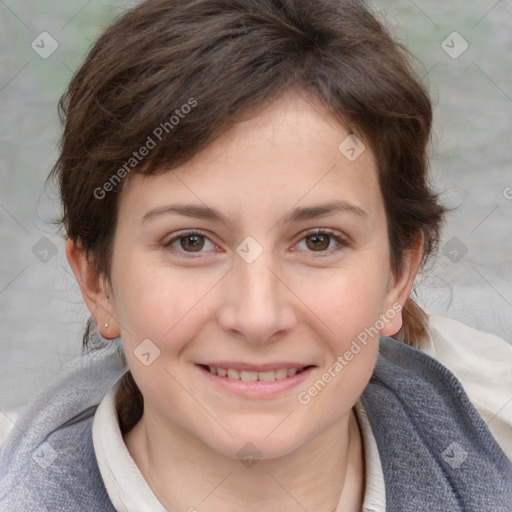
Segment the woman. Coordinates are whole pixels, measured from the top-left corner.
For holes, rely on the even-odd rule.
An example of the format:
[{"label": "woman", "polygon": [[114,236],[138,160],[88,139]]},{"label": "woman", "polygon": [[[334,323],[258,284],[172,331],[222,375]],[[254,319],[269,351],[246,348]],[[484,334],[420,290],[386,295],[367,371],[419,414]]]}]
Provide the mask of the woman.
[{"label": "woman", "polygon": [[428,95],[411,70],[405,54],[361,1],[249,0],[227,2],[150,0],[127,12],[102,35],[71,83],[61,103],[65,124],[60,156],[53,173],[60,180],[67,256],[92,316],[83,342],[93,350],[44,392],[19,426],[24,435],[12,435],[2,453],[1,496],[7,510],[241,510],[289,511],[430,510],[509,510],[512,499],[510,464],[456,380],[442,365],[415,349],[425,338],[424,315],[409,297],[418,269],[436,249],[444,210],[428,184],[426,150],[433,116]]}]

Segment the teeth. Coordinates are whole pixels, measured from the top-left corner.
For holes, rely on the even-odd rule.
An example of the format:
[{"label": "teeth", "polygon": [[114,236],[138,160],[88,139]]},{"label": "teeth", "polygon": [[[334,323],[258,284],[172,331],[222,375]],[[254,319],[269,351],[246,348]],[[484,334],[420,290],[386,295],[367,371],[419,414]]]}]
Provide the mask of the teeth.
[{"label": "teeth", "polygon": [[[239,377],[237,375],[236,379],[237,377],[244,381],[254,381],[258,380],[259,373],[254,371],[241,371],[240,374],[237,370],[236,374],[239,374]],[[228,370],[228,377],[229,375],[229,371],[231,371],[232,370]]]},{"label": "teeth", "polygon": [[228,378],[235,379],[239,379],[240,377],[240,373],[238,370],[234,369],[227,369],[227,374]]},{"label": "teeth", "polygon": [[[257,378],[261,381],[271,381],[276,379],[277,378],[284,378],[282,377],[278,377],[276,372],[274,371],[268,371],[264,372],[259,372],[259,374],[255,371]],[[286,377],[286,370],[284,376]]]},{"label": "teeth", "polygon": [[266,371],[262,372],[250,371],[239,371],[235,369],[228,369],[209,366],[209,369],[212,374],[233,379],[245,381],[254,381],[258,380],[263,381],[267,381],[280,380],[297,374],[302,368],[279,369],[275,371]]}]

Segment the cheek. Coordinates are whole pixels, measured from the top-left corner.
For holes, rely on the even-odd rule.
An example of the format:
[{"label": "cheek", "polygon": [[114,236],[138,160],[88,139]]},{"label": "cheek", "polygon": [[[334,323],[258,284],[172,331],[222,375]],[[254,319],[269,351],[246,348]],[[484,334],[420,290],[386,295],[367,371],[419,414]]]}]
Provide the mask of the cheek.
[{"label": "cheek", "polygon": [[166,265],[151,263],[147,258],[141,257],[137,259],[120,261],[117,268],[116,311],[121,327],[121,333],[124,342],[133,348],[144,339],[148,338],[154,341],[161,350],[168,350],[171,343],[173,351],[179,351],[187,339],[191,339],[194,333],[193,329],[201,325],[201,320],[207,313],[204,308],[206,302],[205,298],[218,279],[216,275],[201,274],[197,270],[187,269],[172,269]]},{"label": "cheek", "polygon": [[373,272],[367,267],[361,270],[353,269],[326,280],[322,292],[309,293],[307,303],[316,316],[314,330],[320,334],[326,350],[321,371],[310,387],[302,389],[298,399],[301,407],[305,407],[311,417],[322,417],[325,424],[333,422],[351,408],[362,394],[370,379],[378,356],[379,346],[379,334],[376,323],[380,317],[385,295],[385,283],[380,272]]},{"label": "cheek", "polygon": [[337,354],[344,351],[346,346],[362,332],[366,329],[374,326],[380,315],[385,302],[387,283],[384,272],[374,265],[360,265],[333,272],[321,280],[316,282],[314,288],[309,284],[304,286],[301,291],[301,296],[306,297],[306,302],[318,319],[322,321],[326,329],[327,339],[332,340],[330,344]]},{"label": "cheek", "polygon": [[161,401],[168,404],[184,391],[178,381],[173,378],[177,367],[171,363],[179,362],[181,356],[190,341],[197,337],[199,329],[203,327],[207,313],[205,297],[214,282],[211,278],[199,279],[190,277],[191,272],[172,272],[167,268],[147,270],[151,265],[138,265],[135,261],[131,264],[117,269],[123,272],[124,279],[118,280],[119,286],[116,291],[116,310],[120,324],[124,350],[130,370],[147,403]]}]

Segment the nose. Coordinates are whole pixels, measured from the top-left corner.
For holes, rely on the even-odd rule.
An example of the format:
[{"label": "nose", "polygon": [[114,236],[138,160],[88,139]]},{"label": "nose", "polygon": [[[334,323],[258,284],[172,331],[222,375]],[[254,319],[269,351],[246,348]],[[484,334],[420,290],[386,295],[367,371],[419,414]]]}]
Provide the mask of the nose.
[{"label": "nose", "polygon": [[218,312],[218,321],[221,328],[230,334],[252,343],[259,344],[272,343],[289,332],[297,322],[297,317],[293,305],[293,294],[282,277],[276,271],[271,257],[264,252],[256,261],[248,263],[238,256],[235,261],[233,270],[227,276],[223,283],[221,303]]}]

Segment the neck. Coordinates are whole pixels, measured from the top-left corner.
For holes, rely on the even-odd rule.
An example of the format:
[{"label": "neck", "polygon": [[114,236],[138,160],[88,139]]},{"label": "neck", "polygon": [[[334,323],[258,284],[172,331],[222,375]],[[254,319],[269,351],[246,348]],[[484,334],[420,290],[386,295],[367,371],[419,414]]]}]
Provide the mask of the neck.
[{"label": "neck", "polygon": [[334,512],[339,503],[344,512],[361,511],[364,489],[364,463],[361,435],[354,412],[350,411],[346,416],[315,438],[290,454],[273,459],[264,459],[245,465],[240,460],[227,457],[213,450],[197,439],[182,431],[164,433],[146,413],[124,439],[130,453],[158,500],[169,510],[184,510],[194,512],[268,511],[291,512],[310,510],[321,512]]}]

